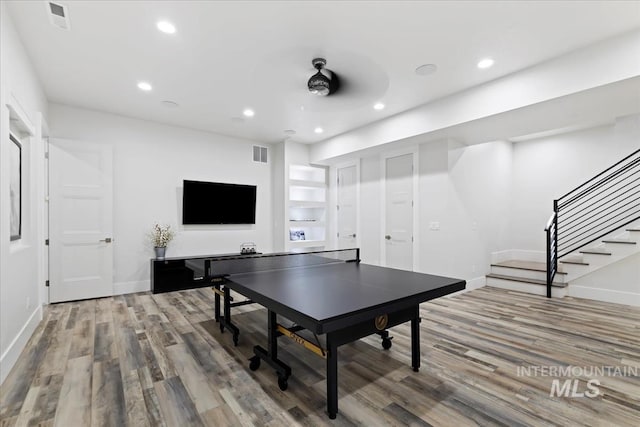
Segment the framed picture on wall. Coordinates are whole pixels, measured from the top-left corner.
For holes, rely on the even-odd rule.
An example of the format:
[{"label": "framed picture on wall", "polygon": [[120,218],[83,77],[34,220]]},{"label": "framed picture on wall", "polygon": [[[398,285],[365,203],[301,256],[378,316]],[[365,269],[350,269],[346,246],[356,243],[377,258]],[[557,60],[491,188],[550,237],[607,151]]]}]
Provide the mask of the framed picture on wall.
[{"label": "framed picture on wall", "polygon": [[14,135],[10,134],[10,139],[12,143],[10,145],[10,165],[9,169],[10,177],[9,181],[10,193],[10,240],[12,241],[21,239],[22,225],[22,205],[21,201],[22,197],[22,164],[21,160],[22,150],[22,146]]}]

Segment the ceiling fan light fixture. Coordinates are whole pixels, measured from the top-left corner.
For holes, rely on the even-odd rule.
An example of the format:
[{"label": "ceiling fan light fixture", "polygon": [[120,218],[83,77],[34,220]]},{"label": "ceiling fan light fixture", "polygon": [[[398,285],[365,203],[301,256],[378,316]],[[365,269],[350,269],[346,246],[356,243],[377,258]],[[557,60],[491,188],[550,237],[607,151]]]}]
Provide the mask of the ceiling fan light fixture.
[{"label": "ceiling fan light fixture", "polygon": [[329,86],[330,88],[330,80],[319,71],[309,79],[308,84],[308,88],[311,93],[321,96],[327,96],[330,91]]},{"label": "ceiling fan light fixture", "polygon": [[308,81],[308,90],[313,94],[320,96],[327,96],[334,92],[336,88],[336,79],[334,73],[324,67],[327,61],[323,58],[316,58],[311,61],[313,65],[318,71]]}]

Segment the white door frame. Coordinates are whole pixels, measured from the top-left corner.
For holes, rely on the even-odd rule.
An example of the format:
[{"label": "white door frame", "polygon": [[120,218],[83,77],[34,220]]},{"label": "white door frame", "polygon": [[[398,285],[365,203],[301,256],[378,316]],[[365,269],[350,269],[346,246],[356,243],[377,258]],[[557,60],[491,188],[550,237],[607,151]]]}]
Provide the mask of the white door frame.
[{"label": "white door frame", "polygon": [[[49,163],[48,159],[49,153],[49,139],[50,131],[47,123],[41,115],[41,130],[42,168],[42,193],[39,194],[42,208],[39,208],[41,218],[39,218],[43,232],[43,240],[41,240],[41,257],[42,261],[41,270],[42,279],[44,283],[49,283],[49,246],[44,242],[49,240]],[[42,304],[49,304],[49,287],[45,285],[40,288],[40,300]]]},{"label": "white door frame", "polygon": [[[100,162],[102,167],[105,161],[109,166],[109,179],[101,179],[100,186],[90,185],[81,185],[83,195],[89,194],[98,187],[104,192],[98,195],[108,195],[104,200],[108,200],[107,209],[102,209],[100,232],[93,230],[86,231],[85,235],[78,233],[67,234],[66,237],[71,239],[75,242],[79,241],[83,244],[89,243],[110,249],[101,253],[101,266],[107,271],[102,271],[103,275],[94,277],[105,278],[99,283],[100,288],[78,288],[72,296],[63,286],[64,276],[60,260],[63,236],[61,232],[62,225],[53,221],[62,219],[61,205],[57,205],[57,209],[49,209],[49,236],[51,243],[49,247],[49,277],[51,281],[48,298],[50,302],[61,302],[79,299],[91,299],[114,295],[114,283],[113,278],[114,268],[113,264],[114,252],[112,244],[113,234],[113,177],[112,172],[113,146],[104,144],[63,138],[52,138],[49,145],[49,153],[53,154],[50,147],[56,147],[56,152],[61,152],[66,150],[98,150],[100,154]],[[54,177],[51,166],[60,164],[55,162],[49,164],[49,185],[59,183]],[[58,250],[54,253],[58,256],[52,258],[52,248],[55,243]],[[56,187],[56,196],[61,196],[60,187]],[[86,277],[81,278],[90,281],[94,276]],[[96,239],[86,242],[85,239]],[[53,194],[49,192],[49,198]]]},{"label": "white door frame", "polygon": [[403,149],[385,152],[380,155],[380,168],[381,172],[380,183],[381,202],[380,207],[381,218],[379,239],[380,245],[380,264],[386,267],[386,246],[384,237],[386,233],[386,163],[387,159],[404,155],[412,154],[413,168],[412,176],[413,178],[413,204],[412,208],[413,214],[413,231],[412,250],[413,254],[412,267],[412,271],[418,271],[419,261],[419,208],[419,163],[418,159],[419,151],[417,146],[411,146]]},{"label": "white door frame", "polygon": [[330,206],[331,217],[330,221],[331,227],[331,231],[330,229],[332,246],[336,248],[338,247],[339,241],[337,236],[338,224],[338,219],[337,210],[338,200],[337,196],[338,192],[337,179],[337,171],[342,168],[355,166],[356,170],[356,247],[360,248],[361,239],[360,202],[360,183],[361,179],[360,172],[360,158],[330,166]]}]

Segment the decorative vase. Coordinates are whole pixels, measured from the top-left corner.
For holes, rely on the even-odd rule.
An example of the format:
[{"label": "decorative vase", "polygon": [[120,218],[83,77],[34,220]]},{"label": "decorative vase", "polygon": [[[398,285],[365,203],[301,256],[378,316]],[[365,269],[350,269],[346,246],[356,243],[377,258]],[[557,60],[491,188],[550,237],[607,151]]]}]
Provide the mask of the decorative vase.
[{"label": "decorative vase", "polygon": [[154,247],[156,258],[156,259],[160,259],[160,260],[165,258],[166,247]]}]

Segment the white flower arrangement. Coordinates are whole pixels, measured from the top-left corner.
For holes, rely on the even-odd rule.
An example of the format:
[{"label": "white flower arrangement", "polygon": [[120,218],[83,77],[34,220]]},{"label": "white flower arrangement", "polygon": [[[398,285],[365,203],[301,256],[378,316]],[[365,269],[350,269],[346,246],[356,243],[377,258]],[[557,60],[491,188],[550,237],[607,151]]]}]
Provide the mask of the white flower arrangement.
[{"label": "white flower arrangement", "polygon": [[173,239],[174,233],[170,225],[163,225],[155,223],[152,230],[149,234],[151,240],[155,247],[159,247],[163,248],[167,247],[168,243]]}]

